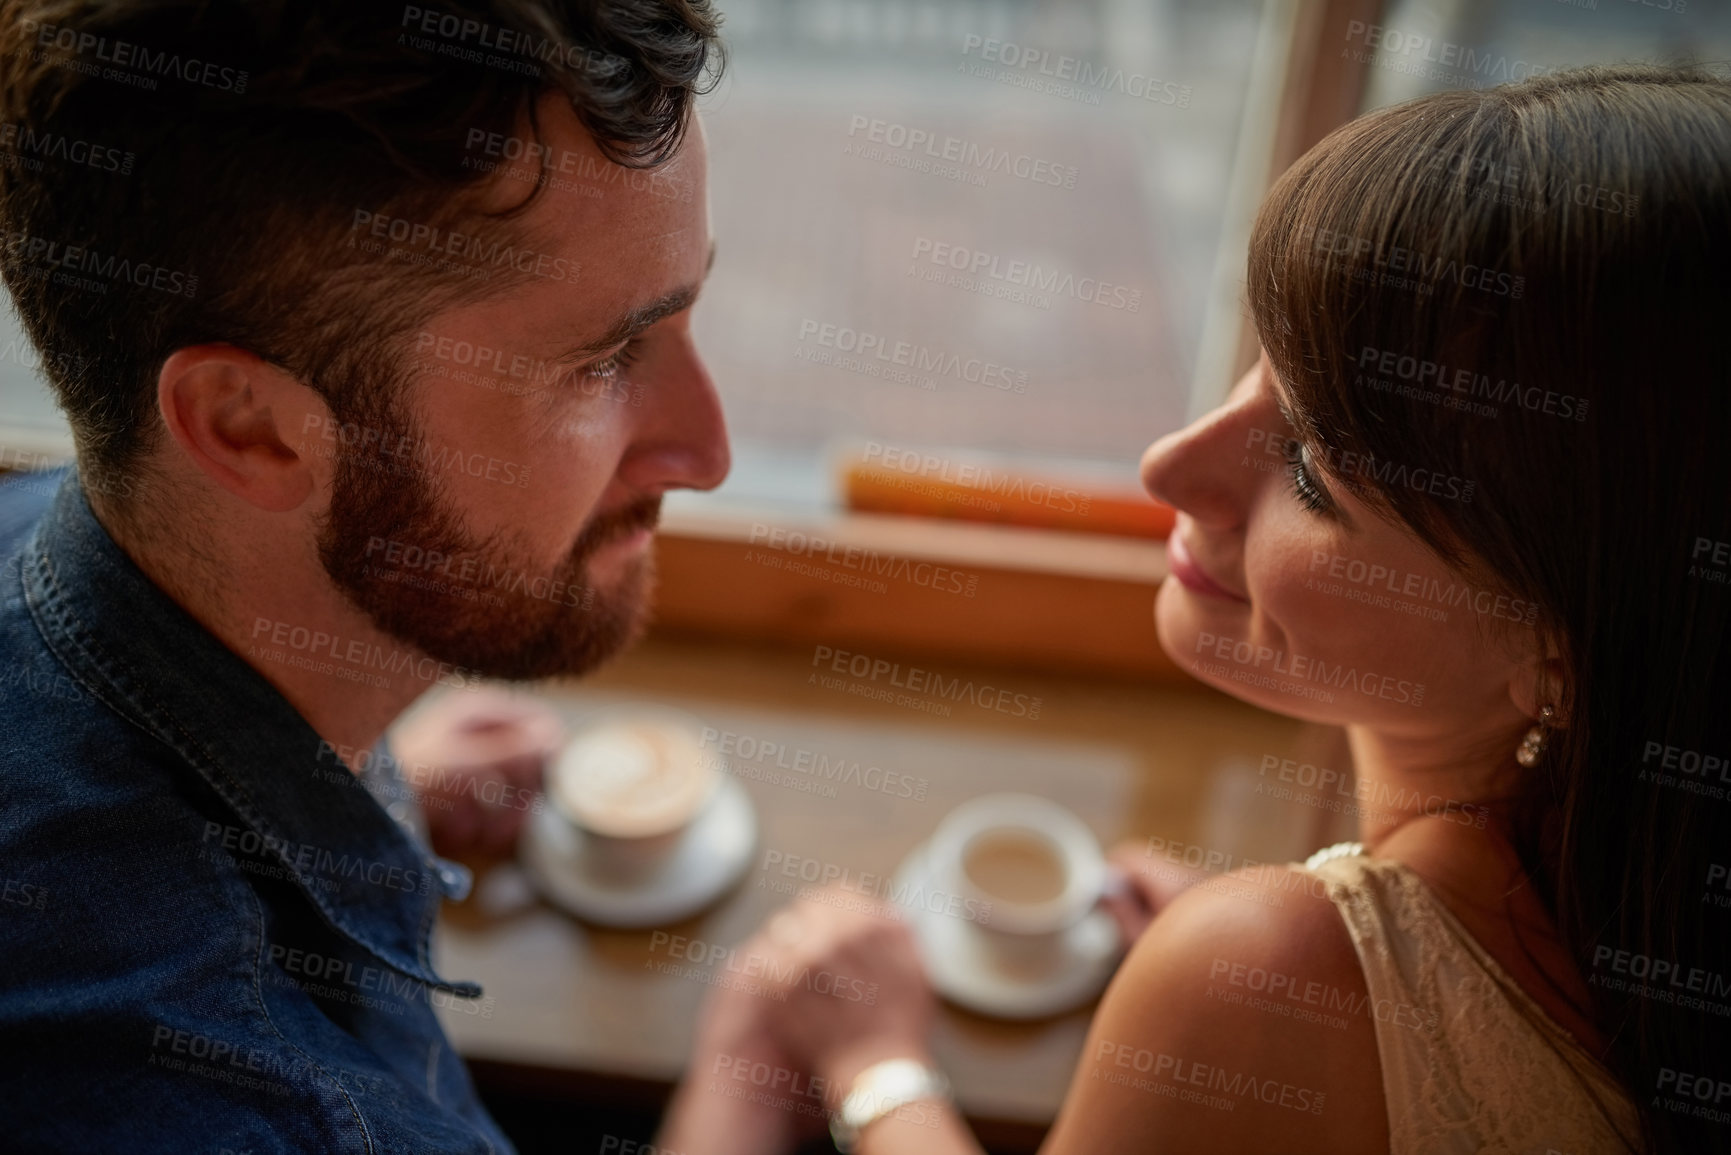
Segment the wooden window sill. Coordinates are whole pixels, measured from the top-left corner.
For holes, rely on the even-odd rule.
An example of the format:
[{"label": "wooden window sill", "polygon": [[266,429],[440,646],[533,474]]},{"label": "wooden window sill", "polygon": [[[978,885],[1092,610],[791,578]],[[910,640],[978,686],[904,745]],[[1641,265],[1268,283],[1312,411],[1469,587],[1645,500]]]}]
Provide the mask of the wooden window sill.
[{"label": "wooden window sill", "polygon": [[1153,596],[1167,572],[1164,542],[929,519],[852,513],[798,516],[779,511],[729,510],[665,513],[657,540],[656,629],[664,634],[739,638],[786,646],[828,646],[873,654],[918,654],[997,665],[1175,680],[1189,679],[1159,648],[1152,616]]}]

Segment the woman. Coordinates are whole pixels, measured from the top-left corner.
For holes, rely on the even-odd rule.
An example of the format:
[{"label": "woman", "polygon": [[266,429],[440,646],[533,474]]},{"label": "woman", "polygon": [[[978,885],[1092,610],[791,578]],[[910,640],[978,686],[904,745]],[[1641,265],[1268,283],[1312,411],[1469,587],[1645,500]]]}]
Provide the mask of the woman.
[{"label": "woman", "polygon": [[[1717,326],[1731,319],[1731,84],[1690,71],[1595,67],[1487,91],[1442,93],[1368,115],[1332,134],[1282,177],[1252,234],[1247,297],[1265,354],[1216,412],[1151,446],[1141,465],[1147,490],[1180,510],[1155,611],[1161,645],[1201,679],[1268,710],[1345,727],[1362,796],[1416,800],[1401,813],[1365,816],[1358,840],[1243,883],[1280,888],[1284,903],[1247,902],[1211,887],[1172,895],[1141,879],[1149,922],[1099,1005],[1081,1063],[1043,1152],[1696,1152],[1731,1148],[1731,1058],[1711,1043],[1731,1026],[1731,914],[1713,900],[1731,804],[1731,658],[1724,644],[1731,601],[1731,488],[1720,460],[1731,432],[1731,356]],[[787,984],[786,1002],[718,990],[661,1144],[684,1155],[787,1149],[801,1134],[801,1116],[730,1096],[714,1084],[718,1055],[764,1062],[826,1082],[830,1108],[855,1084],[902,1108],[866,1123],[856,1148],[871,1155],[978,1151],[933,1080],[886,1081],[880,1060],[931,1061],[924,1042],[933,1007],[908,935],[895,920],[842,913],[818,896],[782,912],[747,950],[879,983],[870,1008]],[[1257,969],[1340,994],[1344,1025],[1219,1001],[1218,990]]]}]

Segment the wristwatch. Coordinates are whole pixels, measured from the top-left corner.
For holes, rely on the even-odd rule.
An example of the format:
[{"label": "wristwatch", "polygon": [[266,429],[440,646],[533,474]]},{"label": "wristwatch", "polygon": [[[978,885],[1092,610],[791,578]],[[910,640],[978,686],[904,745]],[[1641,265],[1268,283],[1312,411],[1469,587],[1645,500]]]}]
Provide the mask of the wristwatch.
[{"label": "wristwatch", "polygon": [[926,1099],[948,1100],[950,1084],[943,1074],[916,1060],[896,1059],[879,1062],[865,1069],[854,1080],[848,1094],[830,1121],[831,1136],[836,1149],[845,1154],[854,1151],[864,1128],[908,1103]]}]

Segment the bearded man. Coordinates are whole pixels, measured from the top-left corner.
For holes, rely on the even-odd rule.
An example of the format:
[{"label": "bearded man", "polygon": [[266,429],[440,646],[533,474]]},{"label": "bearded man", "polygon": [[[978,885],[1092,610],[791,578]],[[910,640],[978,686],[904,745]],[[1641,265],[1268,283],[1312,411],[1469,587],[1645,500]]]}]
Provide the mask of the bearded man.
[{"label": "bearded man", "polygon": [[665,491],[719,485],[730,464],[720,402],[692,342],[689,315],[711,261],[704,140],[692,103],[717,70],[717,19],[706,0],[468,0],[390,7],[339,0],[12,0],[0,4],[0,127],[30,162],[0,168],[0,269],[74,433],[78,461],[27,533],[0,550],[0,1071],[7,1143],[34,1150],[508,1152],[435,1018],[434,1007],[475,1008],[479,988],[434,973],[429,937],[440,900],[463,893],[467,873],[434,855],[362,785],[387,725],[429,688],[585,673],[627,645],[641,628],[652,574],[648,549]]}]

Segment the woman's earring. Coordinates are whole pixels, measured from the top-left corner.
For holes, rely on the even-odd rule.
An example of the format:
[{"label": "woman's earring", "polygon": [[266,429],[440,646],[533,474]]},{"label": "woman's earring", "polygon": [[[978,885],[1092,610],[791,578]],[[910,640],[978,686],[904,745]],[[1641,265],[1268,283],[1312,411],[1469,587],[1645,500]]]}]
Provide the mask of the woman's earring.
[{"label": "woman's earring", "polygon": [[1516,752],[1516,760],[1522,767],[1531,767],[1537,763],[1545,748],[1549,732],[1548,727],[1556,715],[1552,706],[1546,705],[1541,708],[1539,722],[1530,728],[1522,740]]}]

